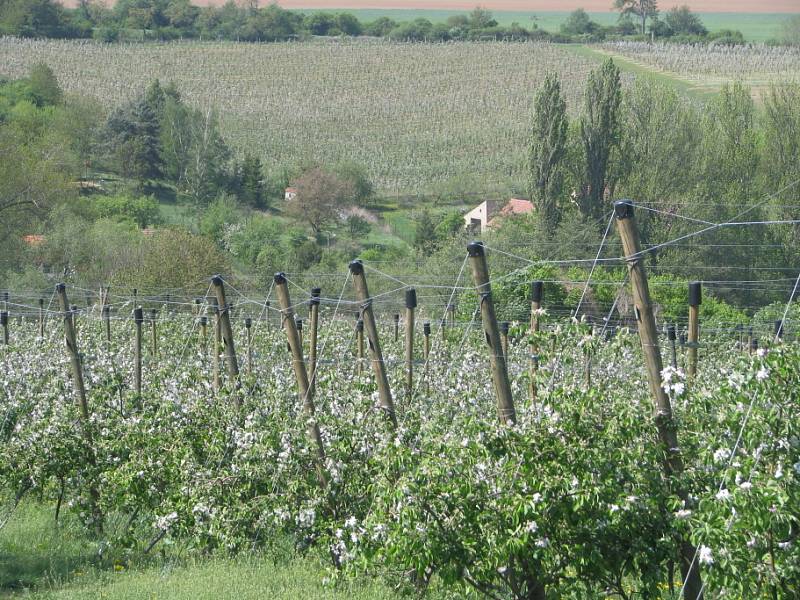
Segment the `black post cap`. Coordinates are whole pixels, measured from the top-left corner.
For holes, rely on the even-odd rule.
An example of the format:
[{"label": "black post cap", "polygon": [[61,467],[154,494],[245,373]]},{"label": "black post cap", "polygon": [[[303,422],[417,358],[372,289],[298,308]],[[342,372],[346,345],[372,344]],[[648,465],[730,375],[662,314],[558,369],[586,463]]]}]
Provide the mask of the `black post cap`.
[{"label": "black post cap", "polygon": [[411,288],[406,290],[405,295],[405,304],[406,308],[412,309],[417,307],[417,297],[415,288]]},{"label": "black post cap", "polygon": [[7,325],[8,321],[8,314],[6,311],[2,311],[1,313],[0,311],[0,325],[5,326]]},{"label": "black post cap", "polygon": [[136,324],[140,324],[143,323],[144,318],[143,317],[143,309],[140,307],[138,307],[134,309],[134,320]]},{"label": "black post cap", "polygon": [[430,322],[424,322],[423,327],[423,332],[425,336],[430,335],[431,331],[431,329]]},{"label": "black post cap", "polygon": [[671,324],[667,326],[667,332],[668,340],[673,341],[677,340],[676,339],[676,330],[675,325]]},{"label": "black post cap", "polygon": [[194,300],[194,304],[196,305],[200,305],[201,303],[201,299],[199,298],[195,298]]},{"label": "black post cap", "polygon": [[207,324],[208,320],[206,316],[201,316],[200,319],[200,324],[205,327]]},{"label": "black post cap", "polygon": [[59,293],[63,292],[65,289],[65,284],[63,283],[58,283],[55,287],[56,292]]},{"label": "black post cap", "polygon": [[311,296],[317,298],[321,296],[321,288],[317,287],[311,289]]},{"label": "black post cap", "polygon": [[217,287],[222,286],[223,282],[222,276],[218,275],[214,275],[211,279],[212,284]]},{"label": "black post cap", "polygon": [[510,327],[510,323],[508,321],[504,321],[500,323],[501,327],[501,333],[504,335],[508,335]]},{"label": "black post cap", "polygon": [[275,284],[282,285],[286,283],[287,281],[285,274],[286,273],[280,272],[274,274],[274,282]]},{"label": "black post cap", "polygon": [[2,293],[3,301],[8,302],[9,298],[9,292],[6,291]]},{"label": "black post cap", "polygon": [[688,292],[688,304],[691,306],[699,306],[702,300],[701,283],[696,281],[689,283]]},{"label": "black post cap", "polygon": [[361,331],[363,331],[364,327],[364,323],[362,319],[358,319],[356,323],[356,330],[360,332]]},{"label": "black post cap", "polygon": [[44,299],[43,298],[39,298],[39,306],[42,307],[43,307],[44,303]]},{"label": "black post cap", "polygon": [[532,302],[541,303],[543,296],[543,281],[533,281],[532,284],[531,298]]},{"label": "black post cap", "polygon": [[246,317],[244,321],[244,324],[247,329],[250,329],[252,325],[252,320],[250,317]]},{"label": "black post cap", "polygon": [[484,246],[482,241],[472,241],[467,246],[468,255],[471,257],[484,256]]},{"label": "black post cap", "polygon": [[359,275],[363,274],[364,270],[363,264],[361,260],[356,259],[349,263],[349,268],[350,272],[354,275]]},{"label": "black post cap", "polygon": [[110,307],[108,306],[103,306],[102,308],[102,312],[103,316],[108,317],[110,314]]},{"label": "black post cap", "polygon": [[758,349],[758,339],[754,338],[751,341],[751,350],[755,351],[756,350]]},{"label": "black post cap", "polygon": [[614,213],[617,219],[621,220],[623,219],[632,218],[634,215],[634,203],[630,200],[621,200],[614,203]]},{"label": "black post cap", "polygon": [[150,311],[152,319],[155,320],[157,315],[157,310],[154,308]]}]

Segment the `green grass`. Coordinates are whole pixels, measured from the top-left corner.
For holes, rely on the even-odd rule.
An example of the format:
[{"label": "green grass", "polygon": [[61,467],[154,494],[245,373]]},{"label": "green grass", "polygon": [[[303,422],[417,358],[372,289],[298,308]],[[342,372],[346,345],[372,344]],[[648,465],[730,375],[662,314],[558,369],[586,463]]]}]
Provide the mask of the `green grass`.
[{"label": "green grass", "polygon": [[389,600],[399,597],[380,582],[367,579],[343,582],[334,587],[322,584],[328,573],[323,561],[307,558],[275,561],[269,558],[254,555],[205,559],[177,558],[178,552],[171,552],[170,557],[133,561],[124,567],[110,558],[101,560],[98,554],[98,544],[85,535],[81,527],[66,514],[62,514],[61,523],[56,526],[51,508],[29,501],[23,503],[0,532],[0,598],[57,599],[99,599],[116,600],[151,599],[200,600],[265,598],[274,599]]},{"label": "green grass", "polygon": [[[688,97],[700,100],[705,100],[715,95],[719,90],[706,87],[699,87],[683,79],[650,69],[619,56],[614,55],[614,62],[622,71],[632,73],[638,76],[647,76],[674,87],[680,93]],[[571,44],[567,46],[571,51],[583,57],[596,59],[601,61],[607,58],[607,54],[588,46]]]},{"label": "green grass", "polygon": [[[782,25],[789,15],[778,13],[698,13],[706,27],[711,31],[730,29],[741,31],[747,40],[757,42],[777,38],[780,34]],[[444,22],[450,16],[464,14],[469,11],[443,10],[366,9],[355,10],[343,9],[329,9],[329,13],[345,10],[354,14],[364,23],[384,16],[399,21],[408,21],[418,18],[425,18],[433,22]],[[534,23],[540,28],[552,32],[558,31],[570,11],[493,11],[494,17],[501,25],[510,25],[515,22],[527,28]],[[618,20],[618,12],[589,12],[590,18],[602,25],[614,25]],[[308,9],[303,12],[318,12]]]}]

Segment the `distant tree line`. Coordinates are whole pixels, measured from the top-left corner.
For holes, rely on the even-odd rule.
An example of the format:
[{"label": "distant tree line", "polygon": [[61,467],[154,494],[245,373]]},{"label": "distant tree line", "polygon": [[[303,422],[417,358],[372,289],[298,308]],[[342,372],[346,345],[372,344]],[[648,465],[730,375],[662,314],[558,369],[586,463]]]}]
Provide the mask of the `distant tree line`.
[{"label": "distant tree line", "polygon": [[[709,33],[698,16],[685,5],[672,8],[661,17],[655,0],[616,0],[614,6],[620,13],[618,24],[604,27],[593,21],[582,8],[571,13],[559,31],[554,33],[539,29],[534,22],[529,28],[515,22],[508,26],[500,25],[489,10],[478,7],[468,14],[450,16],[446,21],[435,23],[423,17],[401,23],[385,16],[365,23],[349,12],[302,12],[282,9],[276,3],[260,8],[257,1],[243,3],[230,0],[219,7],[199,7],[186,0],[118,0],[111,9],[99,0],[80,0],[76,9],[66,9],[55,0],[0,0],[0,34],[38,38],[93,38],[104,41],[200,39],[265,42],[305,39],[315,36],[368,36],[407,41],[508,40],[535,40],[559,42],[594,41],[630,37],[653,37],[666,40],[744,43],[741,32],[729,31]],[[787,27],[784,36],[785,43],[797,43],[796,27]]]}]

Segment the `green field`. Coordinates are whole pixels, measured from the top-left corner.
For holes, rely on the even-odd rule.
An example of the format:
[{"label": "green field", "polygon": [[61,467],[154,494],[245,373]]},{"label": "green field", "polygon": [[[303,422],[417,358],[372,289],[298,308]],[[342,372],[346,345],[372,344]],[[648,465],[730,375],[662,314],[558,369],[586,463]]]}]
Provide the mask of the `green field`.
[{"label": "green field", "polygon": [[[789,15],[778,13],[699,13],[706,27],[711,31],[725,29],[740,30],[748,41],[761,42],[776,38],[780,35],[782,25]],[[419,18],[425,18],[433,22],[443,22],[450,16],[464,14],[464,11],[444,10],[361,9],[363,10],[347,10],[363,21],[371,21],[381,17],[388,17],[397,21],[407,21]],[[549,31],[557,31],[568,15],[570,11],[544,12],[535,12],[494,11],[494,17],[502,25],[510,25],[515,22],[527,28],[534,23],[540,28]],[[616,23],[619,15],[615,12],[589,12],[590,18],[603,25],[612,25]],[[334,12],[346,9],[330,9]],[[315,10],[306,12],[325,12]]]}]

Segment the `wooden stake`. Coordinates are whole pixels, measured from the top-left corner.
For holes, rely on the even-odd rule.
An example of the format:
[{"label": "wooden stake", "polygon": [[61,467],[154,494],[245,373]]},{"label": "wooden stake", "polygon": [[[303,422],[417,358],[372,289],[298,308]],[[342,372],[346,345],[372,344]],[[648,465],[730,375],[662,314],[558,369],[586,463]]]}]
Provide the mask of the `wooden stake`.
[{"label": "wooden stake", "polygon": [[157,336],[157,309],[151,309],[151,347],[151,356],[155,359],[157,356],[158,351]]},{"label": "wooden stake", "polygon": [[216,296],[210,298],[212,312],[214,316],[214,337],[211,344],[213,388],[215,392],[218,392],[221,386],[221,379],[219,359],[220,348],[222,341],[221,327],[219,315],[219,308]]},{"label": "wooden stake", "polygon": [[698,356],[699,328],[699,307],[701,303],[701,282],[691,282],[689,285],[689,318],[688,341],[688,374],[689,378],[694,378],[697,370]]},{"label": "wooden stake", "polygon": [[677,369],[677,362],[676,333],[676,329],[675,325],[667,325],[667,334],[668,340],[670,344],[671,350],[671,361],[673,369]]},{"label": "wooden stake", "polygon": [[[633,292],[636,319],[647,368],[649,384],[655,402],[656,412],[655,420],[665,457],[664,469],[668,478],[672,483],[682,474],[684,467],[680,452],[670,401],[661,384],[662,362],[649,292],[648,282],[641,253],[638,232],[634,218],[633,204],[629,201],[621,201],[614,204],[617,227],[622,242]],[[684,600],[702,600],[702,584],[696,557],[696,547],[685,538],[681,544],[681,568],[684,578]],[[686,500],[687,496],[683,490],[677,489],[678,496]]]},{"label": "wooden stake", "polygon": [[507,321],[500,322],[501,338],[503,353],[507,363],[508,360],[509,344],[509,335],[510,323]]},{"label": "wooden stake", "polygon": [[[59,298],[64,316],[64,331],[67,351],[69,355],[72,369],[73,380],[82,426],[82,431],[87,453],[87,461],[93,471],[96,466],[96,459],[83,375],[83,369],[77,343],[75,330],[69,303],[67,298],[65,285],[61,283],[56,286],[56,292]],[[95,486],[92,482],[89,486],[90,507],[96,531],[102,534],[103,524],[102,514],[99,508],[99,495]]]},{"label": "wooden stake", "polygon": [[309,302],[310,335],[309,346],[309,363],[308,370],[310,373],[310,379],[309,383],[310,389],[310,394],[314,397],[316,383],[318,366],[317,361],[317,346],[318,338],[319,316],[321,289],[317,287],[311,290],[311,298]]},{"label": "wooden stake", "polygon": [[136,394],[140,395],[142,391],[142,341],[143,333],[142,329],[144,320],[143,311],[142,307],[136,307],[134,311],[135,337],[134,344],[134,389]]},{"label": "wooden stake", "polygon": [[396,343],[399,339],[399,327],[400,315],[396,313],[395,315],[394,313],[394,340]]},{"label": "wooden stake", "polygon": [[317,449],[317,458],[316,467],[318,479],[321,487],[327,487],[327,476],[325,470],[325,453],[320,431],[315,418],[315,408],[307,371],[299,336],[296,327],[286,279],[284,273],[277,273],[274,277],[276,294],[281,308],[283,325],[293,358],[293,366],[307,421],[307,434]]},{"label": "wooden stake", "polygon": [[9,333],[8,312],[4,311],[0,311],[0,326],[2,326],[3,332],[3,340],[5,346],[9,345]]},{"label": "wooden stake", "polygon": [[361,376],[363,372],[363,365],[365,352],[364,343],[364,326],[363,319],[358,319],[356,323],[356,358],[357,356],[356,375]]},{"label": "wooden stake", "polygon": [[362,317],[369,341],[369,347],[371,355],[373,368],[378,388],[381,407],[387,414],[393,427],[397,428],[397,422],[395,410],[380,344],[377,327],[372,307],[372,300],[369,295],[363,264],[359,261],[352,261],[349,266],[351,272],[356,293],[356,297],[361,304]]},{"label": "wooden stake", "polygon": [[252,320],[250,317],[246,317],[244,322],[246,333],[247,355],[247,370],[248,374],[252,374],[252,334],[251,330],[252,326]]},{"label": "wooden stake", "polygon": [[506,359],[502,349],[502,345],[491,294],[488,269],[486,262],[483,243],[478,241],[470,243],[467,247],[473,278],[480,301],[481,317],[486,341],[488,345],[493,380],[496,397],[498,417],[502,423],[516,423],[515,411],[507,369]]},{"label": "wooden stake", "polygon": [[200,342],[202,354],[205,356],[207,348],[207,324],[208,320],[206,315],[200,316],[201,336]]},{"label": "wooden stake", "polygon": [[39,337],[44,339],[45,327],[44,298],[39,298]]},{"label": "wooden stake", "polygon": [[406,317],[405,322],[405,356],[406,378],[406,391],[409,398],[413,391],[413,380],[414,340],[415,316],[415,309],[417,305],[417,298],[415,289],[406,289],[405,296]]},{"label": "wooden stake", "polygon": [[423,376],[426,384],[426,390],[429,394],[430,388],[430,383],[428,375],[431,344],[430,338],[431,330],[430,322],[426,321],[423,325],[424,344],[423,348],[424,370]]},{"label": "wooden stake", "polygon": [[[218,275],[212,277],[212,284],[214,288],[218,305],[220,308],[218,321],[220,321],[221,333],[224,343],[225,361],[229,377],[237,390],[240,389],[241,384],[239,376],[239,368],[235,350],[233,333],[231,325],[229,312],[230,308],[226,301],[224,286],[222,278]],[[234,402],[237,408],[241,408],[241,399],[238,394],[234,394]]]},{"label": "wooden stake", "polygon": [[[535,281],[532,283],[531,300],[530,331],[531,336],[535,336],[539,331],[539,315],[543,294],[543,281]],[[537,395],[537,387],[536,382],[539,365],[539,359],[538,354],[539,350],[538,343],[533,343],[530,348],[531,353],[529,379],[529,392],[532,403],[535,403]]]}]

